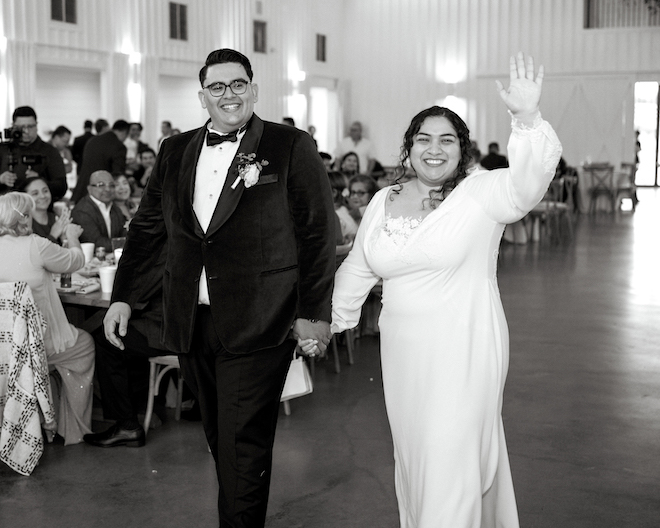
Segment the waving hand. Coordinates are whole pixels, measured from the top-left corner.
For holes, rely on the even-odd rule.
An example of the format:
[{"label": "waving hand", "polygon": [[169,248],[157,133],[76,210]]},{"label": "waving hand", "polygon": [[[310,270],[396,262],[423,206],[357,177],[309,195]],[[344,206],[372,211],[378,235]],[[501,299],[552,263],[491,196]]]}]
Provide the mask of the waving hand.
[{"label": "waving hand", "polygon": [[496,82],[499,93],[502,99],[510,111],[517,117],[532,117],[537,113],[542,89],[542,85],[544,74],[544,70],[542,65],[538,67],[538,72],[535,79],[534,72],[534,61],[532,57],[528,56],[526,62],[523,52],[518,52],[517,56],[510,58],[510,83],[508,88],[504,88],[503,84],[499,81]]}]

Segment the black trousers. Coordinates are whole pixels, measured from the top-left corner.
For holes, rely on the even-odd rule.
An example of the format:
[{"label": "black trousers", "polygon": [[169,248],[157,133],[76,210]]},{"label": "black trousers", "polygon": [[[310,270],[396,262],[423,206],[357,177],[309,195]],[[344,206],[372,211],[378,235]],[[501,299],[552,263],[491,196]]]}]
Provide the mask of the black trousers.
[{"label": "black trousers", "polygon": [[219,487],[218,505],[221,528],[264,528],[269,491],[272,460],[272,451],[279,408],[279,400],[296,342],[288,339],[280,346],[247,354],[231,354],[223,348],[216,334],[209,307],[199,306],[197,315],[191,353],[179,355],[183,376],[199,403],[206,437],[215,460]]},{"label": "black trousers", "polygon": [[[137,421],[137,415],[140,410],[134,398],[138,383],[148,387],[148,367],[145,363],[147,358],[157,356],[173,354],[165,350],[150,347],[147,338],[131,325],[133,321],[129,321],[127,335],[121,338],[126,348],[122,351],[111,344],[106,340],[102,328],[93,334],[96,347],[96,376],[99,382],[104,418],[117,420],[118,422]],[[139,380],[134,380],[136,372],[141,375]]]}]

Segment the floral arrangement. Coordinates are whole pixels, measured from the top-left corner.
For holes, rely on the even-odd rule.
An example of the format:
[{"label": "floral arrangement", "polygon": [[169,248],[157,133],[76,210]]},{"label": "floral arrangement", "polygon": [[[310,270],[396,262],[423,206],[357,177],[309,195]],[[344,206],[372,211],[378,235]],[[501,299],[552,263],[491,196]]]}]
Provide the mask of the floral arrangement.
[{"label": "floral arrangement", "polygon": [[238,153],[237,156],[239,160],[238,169],[239,175],[232,185],[232,189],[235,189],[242,179],[246,189],[255,185],[258,181],[263,167],[269,164],[268,160],[255,161],[256,155],[255,153]]}]

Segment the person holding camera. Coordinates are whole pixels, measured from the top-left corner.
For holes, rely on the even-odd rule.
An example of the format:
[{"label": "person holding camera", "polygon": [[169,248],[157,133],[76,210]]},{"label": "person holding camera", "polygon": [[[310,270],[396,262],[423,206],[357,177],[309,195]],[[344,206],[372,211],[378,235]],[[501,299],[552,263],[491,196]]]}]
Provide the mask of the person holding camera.
[{"label": "person holding camera", "polygon": [[63,161],[57,149],[40,138],[37,131],[37,115],[33,108],[28,106],[23,106],[15,109],[12,118],[12,127],[5,131],[5,139],[0,146],[0,195],[22,187],[28,178],[41,177],[48,183],[54,202],[63,197],[67,190],[66,173]]}]

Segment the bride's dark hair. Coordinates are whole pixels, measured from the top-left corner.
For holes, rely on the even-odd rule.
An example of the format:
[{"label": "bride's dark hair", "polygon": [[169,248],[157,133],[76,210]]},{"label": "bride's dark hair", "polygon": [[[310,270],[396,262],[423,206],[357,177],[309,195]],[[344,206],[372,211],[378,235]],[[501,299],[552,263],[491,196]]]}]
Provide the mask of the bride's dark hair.
[{"label": "bride's dark hair", "polygon": [[472,159],[470,151],[471,145],[469,138],[469,130],[466,124],[456,113],[445,107],[433,106],[422,111],[414,117],[404,135],[400,155],[399,164],[396,169],[395,176],[395,184],[399,186],[392,191],[398,194],[402,187],[402,183],[406,174],[406,165],[409,159],[414,137],[419,131],[426,118],[431,117],[444,117],[448,119],[457,134],[459,140],[461,156],[453,176],[446,181],[439,189],[430,189],[429,194],[429,205],[434,210],[466,176]]}]

